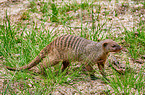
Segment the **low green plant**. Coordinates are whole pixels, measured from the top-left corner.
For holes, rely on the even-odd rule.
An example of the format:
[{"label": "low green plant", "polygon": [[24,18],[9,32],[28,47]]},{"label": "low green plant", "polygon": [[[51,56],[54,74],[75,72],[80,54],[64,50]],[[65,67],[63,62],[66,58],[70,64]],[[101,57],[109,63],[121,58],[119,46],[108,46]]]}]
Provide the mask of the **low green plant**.
[{"label": "low green plant", "polygon": [[33,14],[34,12],[38,12],[37,3],[36,5],[37,0],[28,1],[30,2],[29,8],[31,12],[32,10]]},{"label": "low green plant", "polygon": [[[116,38],[111,34],[106,36],[102,33],[109,33],[112,28],[112,23],[109,28],[105,28],[106,24],[108,23],[107,16],[109,12],[104,11],[106,21],[103,23],[100,22],[101,18],[101,5],[95,4],[88,2],[83,2],[79,3],[75,2],[64,3],[64,1],[62,6],[62,3],[52,2],[48,2],[40,1],[38,4],[37,0],[31,0],[28,12],[21,15],[27,16],[22,19],[22,23],[18,21],[17,25],[12,25],[9,17],[6,14],[6,20],[2,21],[4,22],[0,27],[1,38],[0,39],[1,44],[0,47],[0,56],[2,56],[3,64],[12,67],[18,68],[22,66],[26,65],[37,56],[42,49],[60,35],[57,24],[64,25],[67,34],[75,34],[84,38],[95,41],[111,38],[119,41],[125,40],[125,43],[121,44],[127,48],[132,58],[136,59],[145,53],[145,46],[144,41],[145,33],[144,22],[142,21],[138,23],[137,29],[133,28],[132,32],[124,27],[123,36]],[[87,81],[82,79],[82,68],[72,68],[62,72],[61,67],[62,63],[61,62],[56,66],[52,67],[48,67],[46,70],[47,76],[43,76],[32,72],[27,70],[17,71],[12,72],[6,71],[9,72],[4,74],[1,76],[5,77],[5,82],[4,82],[2,94],[40,94],[51,94],[59,86],[70,86],[81,94],[82,94],[77,88],[72,85],[80,81]],[[135,94],[137,93],[142,94],[144,87],[143,83],[144,81],[143,70],[143,66],[139,72],[135,72],[136,70],[134,67],[131,71],[126,71],[124,75],[120,75],[113,71],[113,77],[109,78],[110,82],[109,84],[113,90],[115,94]],[[23,24],[23,21],[30,20],[30,16],[29,12],[38,13],[42,14],[41,25],[37,26],[37,23],[33,22],[34,23],[29,23]],[[54,28],[50,30],[46,30],[44,24],[50,22],[54,24],[55,22]],[[74,21],[79,21],[77,22],[82,25],[75,27],[70,26]],[[90,20],[89,22],[85,21],[85,16]],[[31,28],[28,28],[28,24],[32,26]],[[110,90],[109,94],[111,95],[112,93]],[[96,12],[92,9],[97,9]],[[76,17],[74,14],[77,12]],[[61,32],[65,32],[62,29]],[[90,76],[86,76],[87,79]],[[65,73],[68,71],[68,74]],[[129,64],[128,62],[125,64]],[[85,27],[84,25],[85,22]],[[50,21],[49,20],[50,17]]]},{"label": "low green plant", "polygon": [[125,37],[126,45],[129,47],[127,47],[131,56],[133,57],[131,58],[138,59],[136,58],[141,58],[141,56],[145,54],[145,42],[144,44],[145,40],[145,31],[144,33],[145,29],[142,25],[144,25],[144,22],[141,21],[139,24],[138,29],[133,29],[133,31],[131,31],[124,29],[126,30],[125,33],[126,36]]},{"label": "low green plant", "polygon": [[[143,94],[144,87],[144,83],[143,68],[144,68],[143,66],[139,72],[136,72],[135,68],[129,69],[127,66],[126,69],[125,73],[120,75],[121,74],[119,74],[115,71],[113,71],[113,74],[114,76],[110,78],[110,82],[109,85],[114,89],[114,93],[116,94],[118,93],[127,95],[131,94],[136,95],[134,94],[139,94],[139,95]],[[128,64],[130,63],[125,63]]]}]

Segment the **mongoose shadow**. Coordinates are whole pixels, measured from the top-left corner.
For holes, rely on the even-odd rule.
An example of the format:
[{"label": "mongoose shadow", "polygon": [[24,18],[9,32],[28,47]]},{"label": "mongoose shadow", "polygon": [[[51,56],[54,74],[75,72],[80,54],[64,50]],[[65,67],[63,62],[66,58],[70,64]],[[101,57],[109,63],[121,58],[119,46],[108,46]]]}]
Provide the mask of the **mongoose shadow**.
[{"label": "mongoose shadow", "polygon": [[62,71],[64,71],[70,64],[69,60],[73,61],[73,62],[77,61],[82,64],[84,64],[85,68],[88,72],[92,80],[96,79],[96,77],[94,75],[94,71],[92,66],[97,64],[101,74],[102,74],[105,79],[106,77],[104,70],[104,66],[109,53],[110,52],[117,52],[121,50],[123,48],[120,46],[114,41],[110,39],[107,39],[103,41],[98,42],[98,43],[84,38],[72,35],[64,35],[60,37],[53,41],[45,47],[41,51],[35,59],[31,61],[28,65],[20,67],[19,69],[16,68],[6,67],[7,69],[15,71],[16,70],[21,70],[25,69],[32,70],[30,69],[38,64],[40,64],[41,69],[40,72],[45,75],[45,71],[44,71],[48,66],[52,66],[58,64],[61,60],[62,62]]}]

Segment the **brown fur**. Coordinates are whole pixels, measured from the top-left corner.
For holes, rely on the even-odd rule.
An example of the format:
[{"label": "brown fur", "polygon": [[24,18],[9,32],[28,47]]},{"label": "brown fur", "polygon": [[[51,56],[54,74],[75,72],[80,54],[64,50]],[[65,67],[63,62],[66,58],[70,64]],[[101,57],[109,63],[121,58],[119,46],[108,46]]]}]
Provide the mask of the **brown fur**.
[{"label": "brown fur", "polygon": [[66,69],[69,66],[70,60],[73,61],[77,61],[85,64],[85,67],[87,71],[89,71],[93,79],[94,75],[94,71],[92,67],[93,65],[98,64],[98,68],[99,68],[102,75],[105,76],[104,70],[104,66],[109,53],[110,52],[116,52],[121,50],[122,49],[117,43],[110,39],[109,39],[99,42],[98,43],[93,41],[82,38],[77,36],[69,35],[63,35],[55,40],[49,44],[43,49],[41,51],[39,55],[27,65],[19,68],[20,69],[15,68],[7,67],[7,69],[12,70],[18,70],[27,69],[32,70],[30,69],[40,63],[41,68],[41,72],[44,73],[44,68],[46,68],[49,66],[55,65],[62,61],[63,67],[62,66],[62,71]]}]

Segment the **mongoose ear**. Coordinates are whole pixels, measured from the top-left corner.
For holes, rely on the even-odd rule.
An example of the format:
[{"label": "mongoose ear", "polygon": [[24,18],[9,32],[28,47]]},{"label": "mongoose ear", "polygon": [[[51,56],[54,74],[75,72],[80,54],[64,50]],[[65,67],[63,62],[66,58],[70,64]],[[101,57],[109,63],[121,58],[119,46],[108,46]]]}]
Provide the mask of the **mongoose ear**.
[{"label": "mongoose ear", "polygon": [[103,45],[105,48],[108,44],[109,43],[103,43]]}]

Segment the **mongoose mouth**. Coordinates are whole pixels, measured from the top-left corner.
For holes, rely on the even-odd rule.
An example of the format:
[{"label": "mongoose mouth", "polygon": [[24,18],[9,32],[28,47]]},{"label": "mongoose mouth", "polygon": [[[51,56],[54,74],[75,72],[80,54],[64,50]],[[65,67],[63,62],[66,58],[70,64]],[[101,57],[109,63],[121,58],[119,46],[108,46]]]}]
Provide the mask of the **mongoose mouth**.
[{"label": "mongoose mouth", "polygon": [[114,52],[118,52],[123,49],[120,45],[120,47],[118,49],[114,50]]}]

